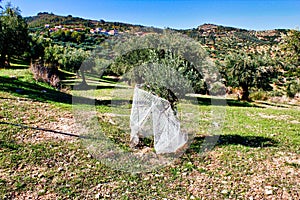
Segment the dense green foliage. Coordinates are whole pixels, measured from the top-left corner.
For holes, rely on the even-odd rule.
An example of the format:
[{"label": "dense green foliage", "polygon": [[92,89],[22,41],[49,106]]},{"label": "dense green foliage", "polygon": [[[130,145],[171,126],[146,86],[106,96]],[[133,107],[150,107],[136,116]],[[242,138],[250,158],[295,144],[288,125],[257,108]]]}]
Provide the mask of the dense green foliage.
[{"label": "dense green foliage", "polygon": [[268,90],[272,90],[270,83],[277,77],[278,71],[276,67],[276,61],[275,61],[267,55],[257,55],[249,53],[248,54],[244,52],[240,52],[238,53],[233,53],[229,55],[225,59],[225,65],[222,69],[222,73],[226,81],[226,86],[237,87],[241,87],[243,91],[241,98],[243,100],[249,100],[249,94],[250,96],[249,90],[254,87],[258,89]]},{"label": "dense green foliage", "polygon": [[281,48],[284,52],[285,56],[287,62],[295,66],[300,66],[300,31],[296,30],[291,30],[283,37],[283,41],[281,44]]},{"label": "dense green foliage", "polygon": [[175,32],[166,31],[162,34],[149,34],[142,37],[131,37],[127,40],[123,41],[116,45],[117,53],[121,52],[110,66],[111,71],[127,80],[130,84],[143,84],[144,88],[170,101],[172,104],[187,93],[197,93],[206,94],[208,90],[204,76],[208,79],[214,75],[207,73],[211,67],[208,61],[208,57],[204,49],[198,43],[191,39]]},{"label": "dense green foliage", "polygon": [[144,86],[144,89],[151,91],[160,96],[168,100],[173,104],[181,98],[188,92],[194,92],[203,94],[207,93],[207,88],[204,79],[199,71],[190,63],[182,57],[173,53],[159,49],[144,49],[140,50],[136,50],[128,53],[117,58],[115,62],[111,64],[110,69],[115,73],[119,75],[123,75],[123,79],[127,79],[130,84],[139,84]]},{"label": "dense green foliage", "polygon": [[296,30],[290,30],[286,35],[285,34],[281,43],[280,42],[280,47],[282,52],[281,59],[280,59],[283,64],[282,66],[283,70],[283,77],[285,80],[286,92],[288,96],[293,98],[298,92],[299,95],[300,91],[300,81],[299,76],[300,78],[300,31]]},{"label": "dense green foliage", "polygon": [[4,9],[4,10],[1,11],[0,18],[0,52],[1,56],[0,57],[0,66],[4,66],[6,61],[9,65],[9,62],[12,56],[18,56],[22,55],[27,48],[28,42],[28,33],[27,24],[22,17],[18,8],[14,7],[10,4],[7,4]]},{"label": "dense green foliage", "polygon": [[89,52],[85,51],[84,50],[71,47],[64,47],[57,45],[51,45],[45,48],[45,50],[44,59],[45,63],[51,66],[58,66],[62,69],[69,71],[74,72],[78,71],[83,61],[89,56]]}]

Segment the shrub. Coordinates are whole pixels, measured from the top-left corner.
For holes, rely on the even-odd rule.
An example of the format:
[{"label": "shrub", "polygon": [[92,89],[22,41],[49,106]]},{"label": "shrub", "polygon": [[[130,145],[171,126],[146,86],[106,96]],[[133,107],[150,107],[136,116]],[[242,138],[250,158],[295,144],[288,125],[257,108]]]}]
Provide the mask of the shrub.
[{"label": "shrub", "polygon": [[288,97],[293,98],[294,98],[296,94],[300,92],[300,85],[299,81],[292,81],[289,83],[288,84],[286,91]]},{"label": "shrub", "polygon": [[255,100],[260,100],[264,101],[268,99],[269,97],[267,93],[268,92],[262,91],[256,91],[258,92],[254,92],[250,94],[250,99]]},{"label": "shrub", "polygon": [[284,96],[284,92],[280,90],[274,90],[270,92],[270,96],[275,97],[280,97]]},{"label": "shrub", "polygon": [[226,94],[226,88],[223,83],[219,82],[214,82],[216,83],[211,84],[210,90],[209,91],[210,95],[214,96],[218,96],[220,95],[222,96]]}]

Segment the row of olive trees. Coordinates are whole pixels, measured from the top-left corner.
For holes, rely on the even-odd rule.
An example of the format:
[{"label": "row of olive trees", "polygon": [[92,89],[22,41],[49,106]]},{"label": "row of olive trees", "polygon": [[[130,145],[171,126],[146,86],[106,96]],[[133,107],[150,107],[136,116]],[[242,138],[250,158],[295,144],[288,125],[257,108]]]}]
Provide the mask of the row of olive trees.
[{"label": "row of olive trees", "polygon": [[[240,51],[231,52],[225,57],[224,62],[217,62],[224,81],[227,87],[238,87],[242,89],[241,100],[249,100],[250,92],[253,90],[262,90],[269,91],[273,89],[272,84],[278,82],[278,79],[283,76],[291,76],[291,81],[287,82],[286,85],[287,95],[292,97],[295,93],[299,92],[300,58],[300,31],[292,30],[285,36],[284,36],[281,44],[279,44],[280,49],[279,52],[280,57],[275,57],[270,54],[270,52],[259,53],[257,52],[253,53],[240,50]],[[115,73],[119,75],[127,74],[127,78],[131,81],[139,83],[145,82],[145,78],[141,75],[146,73],[143,68],[139,68],[131,73],[127,73],[133,68],[147,63],[156,62],[171,66],[178,71],[184,70],[185,75],[190,74],[188,78],[193,84],[199,86],[194,88],[197,93],[204,93],[208,90],[206,83],[203,78],[201,74],[193,73],[193,65],[183,59],[179,59],[170,52],[165,51],[165,52],[160,49],[141,49],[137,50],[134,50],[117,58],[111,66],[111,70]]]},{"label": "row of olive trees", "polygon": [[279,45],[279,52],[275,55],[281,55],[273,58],[269,53],[252,53],[243,51],[231,52],[225,57],[224,62],[217,62],[218,65],[227,86],[234,87],[238,87],[242,89],[242,93],[241,100],[249,100],[250,90],[253,89],[257,90],[259,89],[267,91],[272,89],[271,84],[279,81],[279,79],[288,77],[289,81],[285,82],[286,88],[286,94],[291,97],[300,92],[299,78],[300,76],[300,32],[296,30],[290,30],[287,35],[283,36],[283,39]]}]

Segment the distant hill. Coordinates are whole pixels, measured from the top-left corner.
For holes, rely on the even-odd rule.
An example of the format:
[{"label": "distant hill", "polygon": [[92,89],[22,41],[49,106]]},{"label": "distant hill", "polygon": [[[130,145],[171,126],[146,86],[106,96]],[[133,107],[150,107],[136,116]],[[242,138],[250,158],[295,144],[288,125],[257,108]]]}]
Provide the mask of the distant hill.
[{"label": "distant hill", "polygon": [[54,15],[56,14],[45,12],[40,12],[35,16],[25,17],[25,19],[29,26],[29,28],[44,28],[46,24],[52,26],[63,25],[68,26],[72,26],[89,28],[102,27],[108,29],[117,29],[120,31],[122,31],[130,29],[133,27],[138,27],[140,28],[144,26],[138,25],[133,25],[124,23],[116,22],[107,22],[103,20],[95,20],[85,19],[78,17],[73,17],[72,15],[64,16]]},{"label": "distant hill", "polygon": [[183,30],[178,30],[178,31],[191,37],[199,41],[206,46],[210,56],[213,58],[217,58],[221,60],[225,57],[228,52],[241,50],[254,52],[269,51],[274,44],[278,44],[282,39],[282,34],[288,33],[288,30],[284,29],[267,30],[261,31],[249,30],[238,28],[212,24],[203,24],[196,28]]},{"label": "distant hill", "polygon": [[248,42],[254,44],[276,43],[280,41],[281,35],[282,33],[286,33],[288,30],[283,29],[267,30],[261,31],[249,30],[238,28],[224,26],[220,25],[210,24],[203,24],[193,29],[181,30],[179,31],[190,36],[194,38],[197,38],[207,44],[214,43],[218,40],[225,38],[229,39],[234,40],[237,42]]},{"label": "distant hill", "polygon": [[[238,28],[212,24],[203,24],[195,28],[182,30],[170,29],[187,35],[195,39],[201,43],[206,47],[212,58],[220,57],[221,61],[228,52],[242,49],[246,51],[255,51],[268,50],[272,45],[281,41],[281,35],[289,30],[281,29],[269,30],[261,31],[249,30]],[[44,31],[45,26],[52,27],[60,25],[63,25],[63,27],[71,29],[76,28],[83,28],[87,34],[91,28],[92,29],[99,28],[107,30],[116,30],[120,33],[127,31],[138,33],[138,35],[142,35],[145,32],[161,32],[161,29],[156,28],[117,22],[107,22],[103,20],[95,20],[85,19],[78,17],[74,17],[70,15],[66,16],[61,16],[46,12],[37,13],[37,16],[25,17],[30,29],[34,32],[38,30]]]},{"label": "distant hill", "polygon": [[271,30],[259,31],[249,30],[237,28],[211,24],[203,24],[197,28],[198,32],[203,35],[204,34],[205,36],[205,34],[213,32],[217,37],[226,37],[234,35],[238,38],[244,40],[252,40],[257,42],[262,41],[267,41],[271,42],[276,41],[276,39],[280,38],[282,32],[286,33],[287,31],[288,30],[280,29]]},{"label": "distant hill", "polygon": [[[40,12],[35,16],[25,17],[25,19],[28,24],[30,28],[41,28],[45,26],[45,24],[49,24],[50,26],[63,25],[69,25],[93,28],[98,27],[106,26],[109,28],[113,28],[113,27],[121,29],[141,28],[145,28],[145,26],[139,25],[135,25],[127,23],[115,22],[107,22],[101,19],[99,20],[94,20],[86,19],[78,17],[73,17],[72,15],[64,16],[60,16],[52,13],[44,12]],[[184,33],[190,33],[191,35],[195,34],[199,36],[207,37],[213,34],[216,37],[226,37],[231,36],[234,34],[242,39],[246,39],[246,37],[250,36],[253,38],[251,39],[268,41],[273,40],[279,37],[281,32],[288,32],[284,29],[280,29],[261,31],[248,30],[239,28],[229,27],[220,25],[210,24],[205,24],[201,25],[196,28],[192,29],[180,30],[172,29]]]}]

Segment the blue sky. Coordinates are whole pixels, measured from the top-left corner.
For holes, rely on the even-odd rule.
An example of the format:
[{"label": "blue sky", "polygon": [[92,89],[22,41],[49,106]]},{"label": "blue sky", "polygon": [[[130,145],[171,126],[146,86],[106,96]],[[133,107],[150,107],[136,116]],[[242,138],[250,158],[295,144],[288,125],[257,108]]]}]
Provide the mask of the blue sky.
[{"label": "blue sky", "polygon": [[[84,1],[74,0],[9,0],[12,4],[20,8],[23,16],[30,16],[35,15],[39,12],[53,12],[54,14],[65,15],[69,14],[80,17],[99,20],[124,22],[162,28],[168,27],[181,29],[194,28],[204,23],[211,23],[228,26],[257,30],[262,30],[278,28],[287,28],[298,29],[300,26],[300,0],[222,0],[208,0],[204,1],[190,0],[143,0],[88,0]],[[4,4],[7,0],[3,0]]]}]

